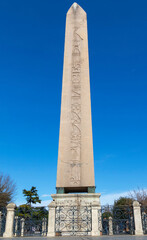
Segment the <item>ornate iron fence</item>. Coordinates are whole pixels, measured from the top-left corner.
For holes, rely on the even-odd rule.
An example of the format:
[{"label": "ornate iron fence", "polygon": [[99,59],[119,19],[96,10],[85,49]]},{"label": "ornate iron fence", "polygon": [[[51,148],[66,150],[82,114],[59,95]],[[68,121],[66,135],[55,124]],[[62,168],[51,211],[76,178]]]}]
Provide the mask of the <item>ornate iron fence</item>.
[{"label": "ornate iron fence", "polygon": [[102,206],[100,211],[98,215],[99,215],[99,229],[102,233],[104,235],[123,234],[134,234],[135,227],[134,224],[133,207],[131,206],[120,206],[116,207],[107,205],[109,206]]},{"label": "ornate iron fence", "polygon": [[17,236],[38,236],[36,235],[42,236],[46,236],[47,234],[48,213],[46,207],[32,207],[25,205],[27,206],[22,207],[18,207],[16,210],[16,214],[14,224],[14,235]]},{"label": "ornate iron fence", "polygon": [[143,205],[142,207],[141,205],[141,211],[142,221],[143,233],[146,234],[147,234],[147,206]]},{"label": "ornate iron fence", "polygon": [[[92,209],[91,205],[85,206],[78,205],[80,206],[59,206],[55,208],[55,229],[56,233],[64,235],[90,235],[92,228]],[[133,208],[132,206],[114,206],[106,205],[101,207],[98,211],[98,217],[99,229],[103,235],[107,235],[134,234],[135,230]],[[31,207],[26,205],[23,207],[18,207],[15,212],[14,231],[14,236],[35,236],[33,235],[45,236],[47,235],[48,211],[45,207]],[[6,218],[6,208],[0,208],[0,236],[2,236],[5,230]],[[147,234],[147,206],[141,206],[141,212],[143,231],[144,234]]]},{"label": "ornate iron fence", "polygon": [[7,212],[5,207],[0,207],[0,236],[3,236],[3,234],[5,230],[6,218],[6,214]]},{"label": "ornate iron fence", "polygon": [[92,215],[91,206],[58,206],[60,207],[56,207],[55,220],[55,229],[56,233],[61,233],[62,231],[62,235],[67,234],[72,235],[76,235],[78,231],[78,234],[83,235],[88,234],[92,229]]}]

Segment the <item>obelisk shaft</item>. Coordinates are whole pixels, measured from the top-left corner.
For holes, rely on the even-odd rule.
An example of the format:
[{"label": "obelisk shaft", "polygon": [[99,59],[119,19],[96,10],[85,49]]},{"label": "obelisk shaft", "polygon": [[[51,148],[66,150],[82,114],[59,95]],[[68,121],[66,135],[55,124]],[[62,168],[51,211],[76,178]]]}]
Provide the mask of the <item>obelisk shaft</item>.
[{"label": "obelisk shaft", "polygon": [[67,13],[66,24],[65,45],[62,90],[62,99],[61,106],[60,127],[59,146],[58,157],[57,180],[56,188],[57,186],[57,192],[87,192],[91,188],[95,188],[94,174],[93,151],[92,133],[91,110],[90,90],[89,75],[88,41],[87,36],[87,16],[83,9],[78,4],[74,3]]}]

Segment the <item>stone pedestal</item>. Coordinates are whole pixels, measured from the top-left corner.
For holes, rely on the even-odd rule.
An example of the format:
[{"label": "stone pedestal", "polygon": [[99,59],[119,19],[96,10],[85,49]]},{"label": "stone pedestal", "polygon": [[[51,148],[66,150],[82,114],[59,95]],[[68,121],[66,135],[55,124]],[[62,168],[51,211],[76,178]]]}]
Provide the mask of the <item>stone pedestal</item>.
[{"label": "stone pedestal", "polygon": [[45,218],[43,218],[42,225],[42,236],[46,236],[47,228],[47,219]]},{"label": "stone pedestal", "polygon": [[14,234],[16,238],[18,235],[18,216],[15,216],[15,234]]},{"label": "stone pedestal", "polygon": [[14,216],[16,205],[13,203],[11,203],[7,205],[7,211],[6,224],[5,231],[3,235],[3,237],[7,238],[8,236],[8,238],[13,237],[13,232],[14,220]]},{"label": "stone pedestal", "polygon": [[134,217],[135,227],[135,235],[143,235],[142,223],[141,214],[140,205],[138,201],[134,201],[133,204]]},{"label": "stone pedestal", "polygon": [[100,236],[100,233],[98,219],[98,211],[100,208],[99,203],[96,201],[92,203],[92,230],[90,235],[93,236]]},{"label": "stone pedestal", "polygon": [[25,220],[23,217],[21,220],[21,236],[23,237],[24,236],[24,232]]},{"label": "stone pedestal", "polygon": [[49,211],[48,224],[48,231],[47,236],[50,237],[54,237],[55,235],[55,217],[56,203],[55,204],[54,200],[47,206],[49,207]]},{"label": "stone pedestal", "polygon": [[99,220],[98,216],[98,212],[101,208],[100,203],[100,194],[98,193],[87,193],[79,194],[81,193],[77,194],[55,194],[51,195],[53,199],[53,200],[49,205],[48,232],[47,236],[52,237],[58,235],[64,236],[67,235],[83,235],[100,236],[100,229],[101,223]]},{"label": "stone pedestal", "polygon": [[113,235],[113,221],[112,217],[109,217],[109,234],[110,236]]}]

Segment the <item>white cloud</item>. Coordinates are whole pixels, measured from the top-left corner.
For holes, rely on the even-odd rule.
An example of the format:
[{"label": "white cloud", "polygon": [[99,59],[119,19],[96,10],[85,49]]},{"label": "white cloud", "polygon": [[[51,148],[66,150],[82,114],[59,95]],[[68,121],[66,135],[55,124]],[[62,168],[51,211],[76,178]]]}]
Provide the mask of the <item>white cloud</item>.
[{"label": "white cloud", "polygon": [[[113,201],[116,200],[120,198],[121,197],[128,197],[130,194],[131,192],[133,195],[134,191],[135,190],[131,190],[131,191],[122,192],[118,193],[105,194],[101,194],[101,199],[100,197],[101,205],[103,205],[107,204],[111,205],[115,202]],[[142,189],[136,189],[136,192],[141,191],[142,191]],[[144,192],[145,190],[147,193],[147,188],[144,188]]]},{"label": "white cloud", "polygon": [[125,192],[115,193],[108,194],[104,195],[106,194],[101,195],[101,196],[100,200],[102,205],[108,204],[112,205],[114,202],[114,200],[116,200],[121,197],[125,197],[129,195],[130,191],[129,192]]},{"label": "white cloud", "polygon": [[48,194],[44,194],[40,197],[44,198],[46,197],[50,197],[52,196]]},{"label": "white cloud", "polygon": [[[101,195],[100,199],[101,205],[103,205],[107,204],[112,205],[114,204],[114,200],[116,200],[120,198],[121,197],[128,197],[130,193],[133,193],[133,189],[132,191],[128,191],[116,193],[117,192],[109,194],[101,193]],[[44,198],[46,197],[51,199],[46,200],[44,200],[40,203],[42,204],[36,204],[33,206],[43,206],[47,207],[52,200],[51,195],[47,194],[44,194],[40,197]],[[17,204],[16,202],[17,206],[21,205],[23,203],[17,202]],[[146,187],[144,190],[147,191]],[[139,191],[138,189],[135,191]]]},{"label": "white cloud", "polygon": [[37,207],[42,207],[40,206],[48,207],[48,206],[52,200],[44,200],[46,201],[41,201],[41,204],[35,204],[34,207],[36,206]]},{"label": "white cloud", "polygon": [[[101,193],[101,195],[100,200],[102,205],[108,204],[112,205],[114,202],[114,200],[116,200],[120,197],[125,197],[129,195],[130,191],[129,192],[125,192],[115,193],[107,194]],[[46,206],[53,200],[45,200],[40,203],[42,204],[36,204],[36,206]],[[50,197],[52,196],[48,194],[44,194],[40,197],[44,198],[46,197]]]}]

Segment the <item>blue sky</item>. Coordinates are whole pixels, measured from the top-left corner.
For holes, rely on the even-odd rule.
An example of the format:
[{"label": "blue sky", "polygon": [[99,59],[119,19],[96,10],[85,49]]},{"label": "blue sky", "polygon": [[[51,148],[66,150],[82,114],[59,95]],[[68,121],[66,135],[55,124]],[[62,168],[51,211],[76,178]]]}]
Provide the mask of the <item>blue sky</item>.
[{"label": "blue sky", "polygon": [[[68,0],[58,0],[54,1],[48,0],[0,0],[0,7],[0,172],[10,175],[17,185],[17,194],[15,200],[17,204],[25,202],[22,193],[22,189],[28,189],[35,185],[42,200],[47,202],[51,193],[55,193],[59,130],[61,94],[64,46],[65,24],[66,13],[74,1]],[[125,0],[121,1],[115,0],[110,1],[86,0],[77,1],[87,13],[88,23],[89,52],[92,114],[96,189],[102,195],[102,203],[111,202],[113,198],[139,187],[147,188],[147,78],[147,0]]]}]

